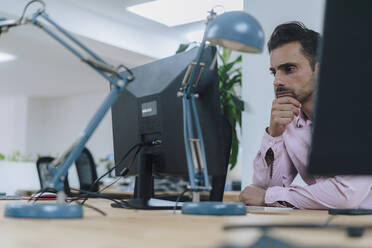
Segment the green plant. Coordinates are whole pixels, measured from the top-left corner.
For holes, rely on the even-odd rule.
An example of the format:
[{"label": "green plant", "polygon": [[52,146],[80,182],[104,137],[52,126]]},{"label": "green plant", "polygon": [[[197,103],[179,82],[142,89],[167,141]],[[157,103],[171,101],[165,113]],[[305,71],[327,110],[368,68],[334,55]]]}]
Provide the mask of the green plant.
[{"label": "green plant", "polygon": [[221,65],[218,66],[219,84],[221,107],[223,113],[230,123],[232,127],[232,143],[230,157],[230,169],[234,168],[237,162],[238,155],[239,149],[239,140],[237,134],[237,125],[241,126],[241,116],[244,109],[244,102],[237,96],[236,91],[236,87],[241,87],[242,83],[242,75],[240,66],[242,59],[241,55],[235,59],[231,61],[231,51],[227,49],[223,48],[221,53],[219,53],[219,57],[221,61]]},{"label": "green plant", "polygon": [[[231,57],[231,51],[227,49],[223,48],[218,54],[221,63],[218,67],[219,85],[221,108],[223,114],[228,120],[232,127],[232,144],[230,154],[230,170],[234,168],[237,162],[238,155],[239,149],[239,140],[237,134],[237,125],[241,126],[241,115],[244,108],[244,102],[237,96],[236,91],[236,87],[241,87],[242,83],[242,78],[241,67],[238,66],[241,64],[242,59],[241,55],[236,58],[232,60]],[[185,51],[189,49],[193,43],[187,44],[181,44],[175,53],[180,53]]]},{"label": "green plant", "polygon": [[10,161],[17,162],[15,161],[20,161],[21,159],[21,153],[18,151],[13,152],[11,155],[8,155],[7,160]]},{"label": "green plant", "polygon": [[[0,154],[0,160],[5,160],[15,162],[31,162],[36,161],[35,156],[33,155],[28,154],[28,155],[23,154],[22,155],[20,151],[15,151],[5,156],[4,154]],[[38,154],[37,156],[39,156]]]}]

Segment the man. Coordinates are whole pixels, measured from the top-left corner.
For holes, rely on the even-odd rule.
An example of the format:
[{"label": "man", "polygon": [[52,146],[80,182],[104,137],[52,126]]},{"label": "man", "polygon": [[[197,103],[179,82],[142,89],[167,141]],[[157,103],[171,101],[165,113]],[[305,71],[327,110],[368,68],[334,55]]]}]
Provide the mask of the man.
[{"label": "man", "polygon": [[[316,51],[319,34],[306,28],[302,23],[292,22],[277,26],[268,43],[268,47],[270,54],[270,70],[274,77],[274,88],[276,97],[272,104],[270,126],[266,128],[260,149],[254,161],[254,168],[253,185],[247,187],[240,193],[240,200],[248,205],[288,206],[303,209],[354,208],[372,208],[372,178],[365,176],[339,176],[328,178],[309,175],[306,170],[308,153],[311,142],[312,113],[316,82],[318,71],[318,63],[316,59]],[[308,185],[303,187],[291,185],[295,177],[298,173]]]}]

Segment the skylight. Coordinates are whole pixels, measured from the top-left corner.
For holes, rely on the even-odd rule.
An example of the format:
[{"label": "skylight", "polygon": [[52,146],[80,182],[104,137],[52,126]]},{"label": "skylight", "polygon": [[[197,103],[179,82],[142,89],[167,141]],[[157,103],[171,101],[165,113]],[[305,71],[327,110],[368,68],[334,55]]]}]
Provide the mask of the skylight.
[{"label": "skylight", "polygon": [[16,58],[14,55],[9,54],[1,52],[0,53],[0,62],[5,62],[13,60]]},{"label": "skylight", "polygon": [[170,27],[205,20],[210,10],[215,7],[221,12],[221,11],[243,10],[243,0],[156,0],[132,6],[127,8],[127,10],[141,16],[163,24]]}]

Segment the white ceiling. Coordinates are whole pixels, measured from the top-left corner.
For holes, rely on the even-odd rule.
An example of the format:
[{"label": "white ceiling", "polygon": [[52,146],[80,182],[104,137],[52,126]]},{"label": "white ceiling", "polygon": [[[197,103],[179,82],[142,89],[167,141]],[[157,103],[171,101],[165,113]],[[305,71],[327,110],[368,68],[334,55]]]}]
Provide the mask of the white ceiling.
[{"label": "white ceiling", "polygon": [[[63,95],[102,91],[108,89],[108,85],[102,77],[85,64],[81,62],[78,58],[34,26],[25,26],[12,30],[8,33],[0,36],[0,50],[16,56],[16,60],[0,63],[0,80],[1,94],[18,94],[34,96],[50,96]],[[82,42],[90,47],[94,47],[94,51],[102,56],[110,63],[115,65],[122,64],[132,67],[149,62],[153,61],[153,58],[122,49],[111,46],[86,38],[79,37]]]},{"label": "white ceiling", "polygon": [[[51,18],[72,33],[86,45],[113,65],[124,64],[133,67],[144,64],[159,58],[172,55],[180,43],[185,41],[185,34],[191,31],[202,30],[204,25],[200,22],[171,28],[135,15],[125,10],[126,6],[147,1],[147,0],[44,0],[47,4],[46,9]],[[107,91],[108,83],[99,75],[79,60],[72,54],[42,31],[31,25],[11,29],[8,33],[0,34],[0,52],[5,52],[17,56],[16,60],[0,63],[0,94],[45,97]],[[0,16],[11,17],[16,17],[20,15],[27,0],[1,0],[0,11]]]}]

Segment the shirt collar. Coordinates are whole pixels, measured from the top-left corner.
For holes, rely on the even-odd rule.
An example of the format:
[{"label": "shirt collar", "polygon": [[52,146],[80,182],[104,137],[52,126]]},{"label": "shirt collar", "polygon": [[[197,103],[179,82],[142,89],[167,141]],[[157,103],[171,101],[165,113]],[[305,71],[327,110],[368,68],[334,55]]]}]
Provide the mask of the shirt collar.
[{"label": "shirt collar", "polygon": [[300,111],[300,114],[299,115],[295,117],[296,125],[297,128],[301,128],[305,126],[309,126],[312,125],[312,121],[311,120],[306,118],[303,112],[304,111]]}]

